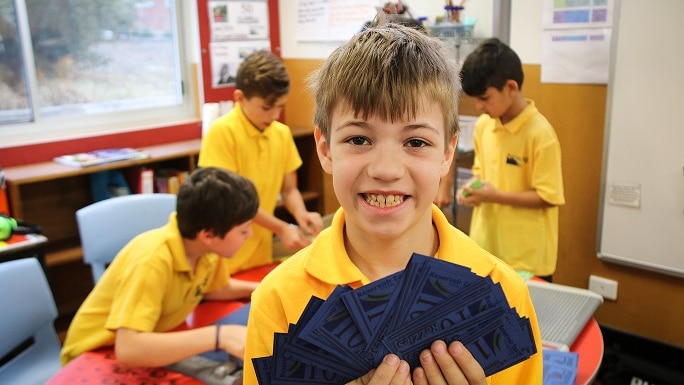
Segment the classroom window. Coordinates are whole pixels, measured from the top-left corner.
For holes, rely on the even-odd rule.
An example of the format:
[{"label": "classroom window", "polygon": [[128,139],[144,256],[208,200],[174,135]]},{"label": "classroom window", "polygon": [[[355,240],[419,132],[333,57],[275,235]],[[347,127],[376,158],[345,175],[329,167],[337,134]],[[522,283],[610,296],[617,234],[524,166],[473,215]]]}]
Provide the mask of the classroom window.
[{"label": "classroom window", "polygon": [[30,141],[42,137],[55,139],[93,132],[101,133],[180,120],[195,115],[189,92],[185,87],[189,64],[186,58],[182,19],[176,17],[183,12],[183,0],[0,0],[0,143]]}]

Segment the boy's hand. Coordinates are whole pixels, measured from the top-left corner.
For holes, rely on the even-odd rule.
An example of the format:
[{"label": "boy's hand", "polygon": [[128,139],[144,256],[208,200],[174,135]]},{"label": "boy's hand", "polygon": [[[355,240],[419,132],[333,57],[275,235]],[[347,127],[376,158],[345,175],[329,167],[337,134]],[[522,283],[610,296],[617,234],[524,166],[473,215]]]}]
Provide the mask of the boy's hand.
[{"label": "boy's hand", "polygon": [[429,350],[424,350],[420,355],[421,367],[414,370],[413,377],[413,381],[414,385],[442,384],[457,385],[461,384],[466,385],[486,385],[486,379],[484,371],[480,365],[473,357],[471,353],[458,341],[453,342],[447,347],[444,341],[438,341],[433,342]]},{"label": "boy's hand", "polygon": [[283,245],[287,250],[292,251],[297,251],[306,246],[310,244],[311,242],[302,232],[298,226],[294,225],[290,225],[283,228],[278,235]]},{"label": "boy's hand", "polygon": [[246,326],[240,325],[221,325],[219,341],[220,341],[220,348],[233,356],[243,360],[246,341]]},{"label": "boy's hand", "polygon": [[473,179],[458,191],[457,196],[458,203],[465,206],[474,207],[478,206],[484,202],[491,202],[492,200],[491,196],[496,193],[496,189],[489,182],[485,180]]},{"label": "boy's hand", "polygon": [[410,384],[411,377],[410,374],[410,368],[407,362],[399,359],[400,358],[393,354],[388,354],[379,366],[365,375],[351,382],[347,383],[347,385],[406,385]]},{"label": "boy's hand", "polygon": [[317,212],[312,212],[308,211],[302,218],[298,218],[298,224],[301,230],[308,236],[316,236],[323,228],[323,221],[321,215]]}]

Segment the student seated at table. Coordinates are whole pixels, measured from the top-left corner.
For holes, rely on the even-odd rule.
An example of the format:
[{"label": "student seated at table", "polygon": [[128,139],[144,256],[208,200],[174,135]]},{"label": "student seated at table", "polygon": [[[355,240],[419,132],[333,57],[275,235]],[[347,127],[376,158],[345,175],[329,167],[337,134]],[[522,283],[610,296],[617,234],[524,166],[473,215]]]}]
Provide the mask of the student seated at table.
[{"label": "student seated at table", "polygon": [[113,345],[117,359],[124,367],[162,367],[210,350],[221,349],[237,357],[243,357],[247,329],[241,325],[214,325],[183,331],[174,331],[202,300],[228,300],[249,297],[258,283],[232,279],[220,259],[229,257],[252,235],[251,224],[258,209],[258,197],[253,183],[235,173],[216,168],[200,168],[192,173],[181,186],[178,195],[176,209],[165,226],[141,234],[129,242],[118,254],[79,309],[69,327],[61,354],[64,366],[81,353]]}]

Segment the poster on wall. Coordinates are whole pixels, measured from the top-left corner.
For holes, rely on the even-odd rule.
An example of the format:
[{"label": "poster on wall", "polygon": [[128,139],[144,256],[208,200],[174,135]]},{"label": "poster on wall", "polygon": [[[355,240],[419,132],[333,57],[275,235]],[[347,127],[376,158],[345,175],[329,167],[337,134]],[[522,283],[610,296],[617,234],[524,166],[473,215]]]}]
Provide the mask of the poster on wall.
[{"label": "poster on wall", "polygon": [[604,84],[608,82],[613,11],[613,0],[603,0],[592,2],[553,0],[544,0],[541,78],[543,83]]},{"label": "poster on wall", "polygon": [[235,79],[238,68],[243,59],[253,52],[260,50],[270,50],[270,40],[250,40],[246,41],[237,41],[213,42],[209,44],[212,78],[212,87],[217,88],[232,86],[235,84]]},{"label": "poster on wall", "polygon": [[269,39],[269,20],[267,0],[237,1],[222,0],[224,1],[207,1],[208,7],[210,26],[210,40],[215,41],[238,40],[258,40]]},{"label": "poster on wall", "polygon": [[375,2],[366,0],[297,0],[297,24],[296,37],[298,41],[346,41],[355,33],[361,30],[366,22],[373,20],[377,13]]}]

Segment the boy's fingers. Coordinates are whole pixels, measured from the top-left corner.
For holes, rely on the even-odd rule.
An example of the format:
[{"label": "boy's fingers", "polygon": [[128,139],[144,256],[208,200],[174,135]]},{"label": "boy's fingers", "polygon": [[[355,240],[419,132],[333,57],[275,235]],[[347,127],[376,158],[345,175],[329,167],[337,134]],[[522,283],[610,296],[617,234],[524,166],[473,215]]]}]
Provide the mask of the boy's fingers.
[{"label": "boy's fingers", "polygon": [[472,355],[464,346],[460,341],[453,341],[448,348],[448,355],[456,362],[460,374],[465,376],[468,384],[475,385],[482,385],[486,384],[486,379],[484,371],[480,364],[475,359]]},{"label": "boy's fingers", "polygon": [[408,385],[410,382],[410,369],[407,362],[399,359],[399,357],[393,354],[388,354],[377,368],[368,382],[364,382],[364,385]]},{"label": "boy's fingers", "polygon": [[447,350],[447,346],[442,340],[437,340],[431,344],[430,350],[426,350],[420,357],[422,366],[424,367],[430,385],[453,384],[467,384],[465,376],[458,364]]},{"label": "boy's fingers", "polygon": [[486,380],[483,369],[461,342],[456,341],[450,344],[448,348],[444,342],[438,340],[433,343],[429,350],[425,350],[421,353],[420,358],[421,368],[417,368],[414,372],[413,380],[415,385],[424,385],[428,384],[433,385],[458,385],[462,384],[477,385],[486,385]]}]

